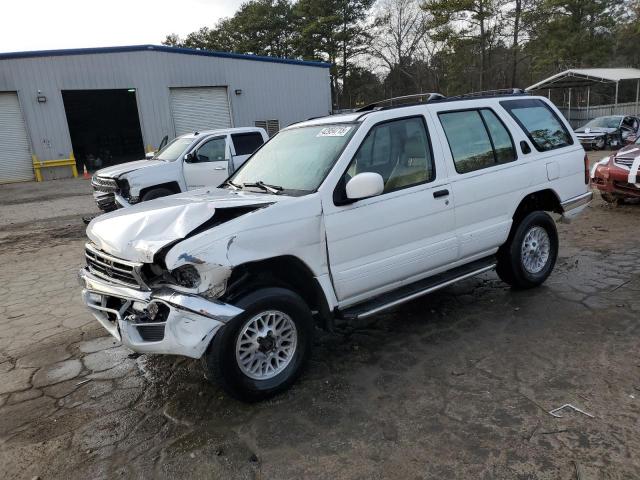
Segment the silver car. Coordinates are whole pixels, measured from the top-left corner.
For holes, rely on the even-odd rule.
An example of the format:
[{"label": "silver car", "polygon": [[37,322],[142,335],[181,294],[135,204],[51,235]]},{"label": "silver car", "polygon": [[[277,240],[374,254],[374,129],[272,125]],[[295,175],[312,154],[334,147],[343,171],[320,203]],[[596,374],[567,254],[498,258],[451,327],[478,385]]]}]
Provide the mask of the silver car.
[{"label": "silver car", "polygon": [[609,147],[619,147],[625,144],[627,137],[637,134],[640,126],[640,119],[634,116],[618,115],[612,115],[594,118],[581,127],[575,130],[576,135],[583,146],[599,150]]}]

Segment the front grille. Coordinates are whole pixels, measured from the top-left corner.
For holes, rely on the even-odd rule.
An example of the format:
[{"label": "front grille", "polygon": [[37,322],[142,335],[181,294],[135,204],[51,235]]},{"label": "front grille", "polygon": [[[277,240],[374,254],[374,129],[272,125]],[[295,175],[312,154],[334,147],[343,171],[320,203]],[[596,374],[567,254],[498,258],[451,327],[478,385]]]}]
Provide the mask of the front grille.
[{"label": "front grille", "polygon": [[141,325],[137,325],[136,327],[140,336],[144,341],[153,342],[161,341],[164,339],[165,329],[165,325],[147,325],[149,326]]},{"label": "front grille", "polygon": [[630,168],[633,164],[634,158],[621,158],[615,157],[614,159],[614,163],[618,165],[623,166]]},{"label": "front grille", "polygon": [[135,287],[141,287],[146,289],[141,272],[142,264],[123,260],[117,258],[106,254],[90,244],[85,244],[85,254],[89,271],[95,275],[118,284]]},{"label": "front grille", "polygon": [[93,189],[98,192],[111,193],[118,192],[118,186],[116,180],[111,178],[105,177],[94,176],[91,182]]}]

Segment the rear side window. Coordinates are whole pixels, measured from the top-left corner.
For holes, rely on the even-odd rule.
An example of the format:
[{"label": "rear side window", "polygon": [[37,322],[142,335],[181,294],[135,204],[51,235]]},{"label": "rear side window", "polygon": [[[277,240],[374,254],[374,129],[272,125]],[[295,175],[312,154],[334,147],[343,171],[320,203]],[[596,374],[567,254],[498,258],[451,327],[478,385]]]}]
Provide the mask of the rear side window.
[{"label": "rear side window", "polygon": [[249,155],[256,151],[263,143],[263,140],[261,134],[257,132],[252,132],[248,133],[240,133],[231,135],[236,155]]},{"label": "rear side window", "polygon": [[488,109],[447,112],[440,113],[439,117],[447,138],[452,154],[455,166],[457,172],[463,174],[516,160],[515,149],[510,135],[506,128],[494,113]]},{"label": "rear side window", "polygon": [[573,144],[572,138],[563,123],[551,109],[543,101],[536,99],[523,99],[519,100],[500,101],[500,104],[506,109],[527,135],[538,151],[547,151],[568,146]]}]

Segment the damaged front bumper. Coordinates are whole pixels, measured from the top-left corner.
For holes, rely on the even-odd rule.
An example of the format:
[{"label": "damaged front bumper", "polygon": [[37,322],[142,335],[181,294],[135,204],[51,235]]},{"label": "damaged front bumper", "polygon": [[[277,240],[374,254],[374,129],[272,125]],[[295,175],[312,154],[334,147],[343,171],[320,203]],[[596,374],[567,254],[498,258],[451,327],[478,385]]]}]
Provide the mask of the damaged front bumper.
[{"label": "damaged front bumper", "polygon": [[209,300],[199,296],[182,293],[167,287],[156,290],[141,290],[108,282],[92,274],[86,268],[79,271],[79,282],[82,287],[82,298],[94,316],[110,334],[134,351],[144,353],[185,355],[194,358],[201,357],[213,337],[224,324],[243,311],[234,306],[213,300]]},{"label": "damaged front bumper", "polygon": [[592,182],[595,187],[602,192],[619,197],[636,198],[640,198],[640,169],[633,173],[631,171],[632,167],[631,165],[628,170],[616,165],[612,166],[604,165],[600,166],[600,169],[597,164],[592,177]]}]

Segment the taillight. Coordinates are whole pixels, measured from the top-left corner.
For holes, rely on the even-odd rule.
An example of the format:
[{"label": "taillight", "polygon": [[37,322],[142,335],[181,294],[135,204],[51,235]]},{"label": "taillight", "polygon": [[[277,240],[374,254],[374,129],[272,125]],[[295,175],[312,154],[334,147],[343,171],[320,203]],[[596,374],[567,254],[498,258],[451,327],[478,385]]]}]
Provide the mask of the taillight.
[{"label": "taillight", "polygon": [[584,161],[584,180],[586,186],[590,183],[590,176],[589,159],[586,153],[585,152]]}]

